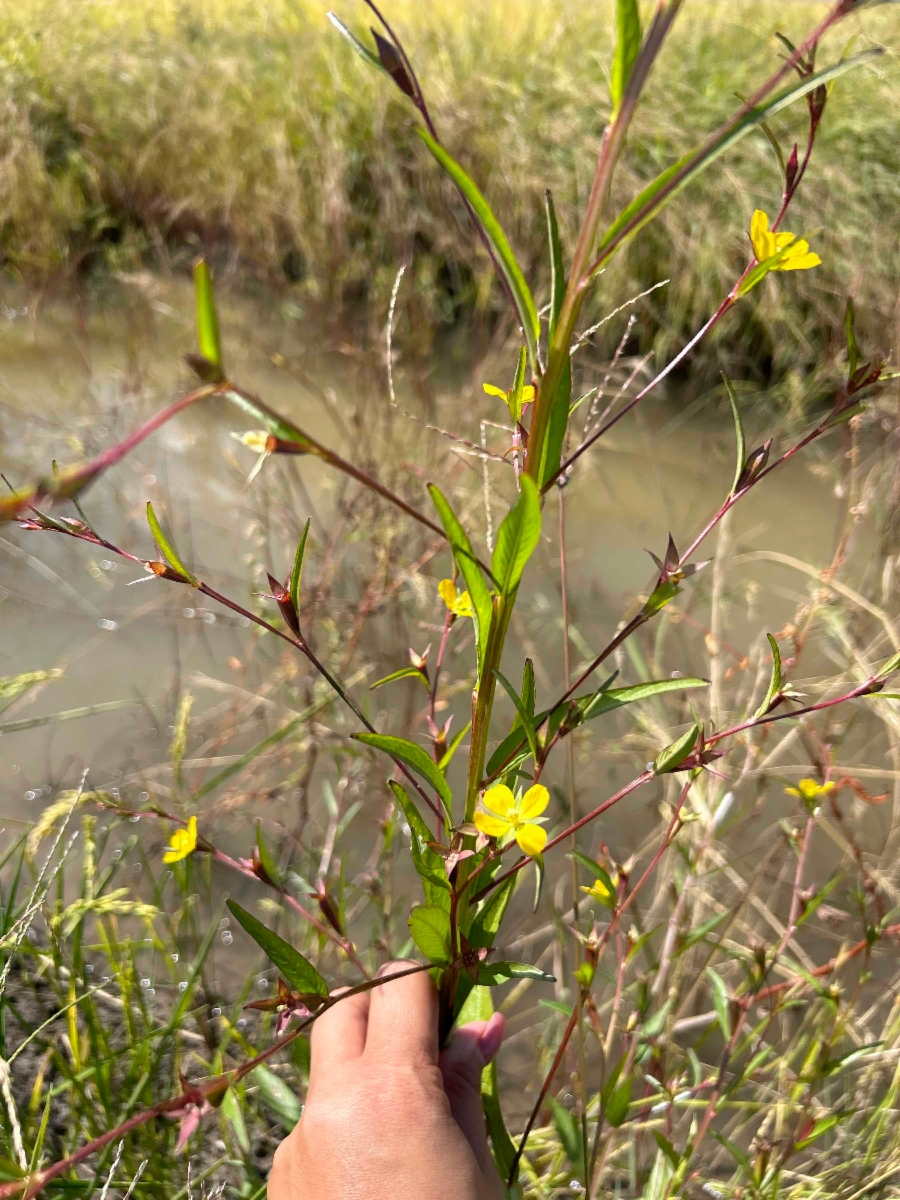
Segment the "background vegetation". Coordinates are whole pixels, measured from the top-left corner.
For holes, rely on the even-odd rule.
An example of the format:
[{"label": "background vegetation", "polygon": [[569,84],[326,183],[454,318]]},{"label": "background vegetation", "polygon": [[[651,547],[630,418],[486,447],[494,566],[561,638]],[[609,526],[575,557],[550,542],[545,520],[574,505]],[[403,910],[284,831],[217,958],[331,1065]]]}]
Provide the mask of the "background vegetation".
[{"label": "background vegetation", "polygon": [[[410,862],[412,831],[386,783],[386,760],[348,737],[360,725],[301,654],[254,622],[281,624],[266,573],[284,579],[307,516],[312,519],[300,611],[310,645],[379,729],[430,744],[434,721],[461,730],[470,714],[473,643],[468,618],[451,627],[439,693],[410,678],[368,690],[432,642],[431,667],[448,618],[437,584],[453,570],[444,544],[356,481],[313,460],[273,456],[248,485],[256,453],[236,440],[255,421],[211,403],[174,421],[81,498],[108,546],[4,526],[0,714],[6,834],[0,869],[0,1192],[149,1108],[271,1046],[274,1015],[243,1005],[273,996],[277,975],[223,906],[232,897],[312,959],[331,985],[357,980],[389,957],[415,953],[406,918],[421,892]],[[312,433],[421,508],[423,481],[437,479],[483,548],[514,492],[509,468],[478,450],[507,448],[483,380],[511,385],[518,345],[474,236],[390,88],[355,59],[311,3],[86,3],[3,9],[2,214],[8,274],[0,414],[4,471],[16,485],[106,448],[189,386],[177,356],[197,347],[182,277],[198,246],[217,264],[229,371]],[[496,995],[511,1024],[499,1071],[500,1103],[514,1137],[522,1133],[573,1013],[580,1015],[521,1162],[528,1200],[580,1195],[595,1150],[595,1197],[886,1200],[899,1194],[900,990],[896,951],[900,920],[900,700],[889,691],[748,734],[696,784],[678,822],[683,776],[661,775],[580,832],[572,847],[594,859],[629,903],[615,927],[583,861],[552,860],[536,915],[530,878],[513,895],[502,955],[538,965],[556,980],[518,979]],[[891,54],[837,81],[811,171],[787,227],[809,232],[824,266],[764,283],[669,391],[673,405],[639,409],[549,499],[504,659],[517,686],[525,656],[533,660],[539,706],[554,699],[647,599],[656,578],[642,549],[688,544],[733,485],[734,434],[721,386],[705,387],[724,362],[734,376],[750,452],[773,436],[776,456],[796,441],[848,373],[843,313],[854,296],[863,359],[891,347],[897,294],[896,65]],[[709,688],[652,696],[576,730],[548,768],[550,836],[607,800],[699,716],[712,733],[757,710],[771,678],[773,633],[798,707],[858,689],[898,650],[898,395],[888,383],[855,415],[754,490],[707,542],[713,562],[608,660],[618,685],[702,675]],[[553,186],[570,246],[609,106],[610,9],[590,3],[398,3],[390,11],[408,38],[449,144],[487,190],[544,304],[549,290],[541,190]],[[602,276],[582,323],[611,318],[577,358],[579,379],[619,405],[649,351],[657,365],[709,316],[746,263],[749,213],[776,205],[781,184],[770,145],[751,136]],[[273,1147],[298,1118],[309,1062],[302,1038],[244,1077],[177,1154],[181,1109],[115,1139],[48,1186],[45,1194],[169,1200],[262,1196]],[[616,204],[706,132],[775,62],[774,27],[796,35],[825,10],[804,0],[781,9],[691,1],[659,66],[617,182]],[[150,498],[188,565],[239,609],[146,574],[109,547],[153,555],[143,507]],[[873,9],[828,40],[821,61],[896,34],[892,9]],[[169,867],[161,861],[169,837],[197,814],[202,850]],[[592,932],[608,940],[587,999],[574,978]],[[411,259],[395,311],[398,354],[387,352],[383,331],[398,267]],[[802,104],[777,125],[786,143],[803,135]],[[806,798],[786,791],[808,776],[836,784]],[[501,693],[496,725],[504,731],[515,710]],[[461,788],[463,748],[448,775]]]}]

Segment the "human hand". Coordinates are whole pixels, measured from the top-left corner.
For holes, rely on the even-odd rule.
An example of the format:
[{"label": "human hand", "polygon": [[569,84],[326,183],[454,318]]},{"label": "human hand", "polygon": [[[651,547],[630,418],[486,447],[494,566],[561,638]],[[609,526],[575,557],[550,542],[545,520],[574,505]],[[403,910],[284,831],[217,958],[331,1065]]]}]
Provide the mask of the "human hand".
[{"label": "human hand", "polygon": [[[268,1184],[268,1200],[428,1200],[446,1193],[458,1200],[503,1200],[505,1193],[488,1147],[480,1096],[481,1069],[498,1053],[506,1024],[501,1014],[459,1028],[445,1052],[438,1052],[438,996],[427,971],[399,978],[367,992],[351,996],[327,1010],[312,1026],[310,1086],[301,1120],[277,1150]],[[382,968],[381,976],[407,969],[412,964],[397,961]]]}]

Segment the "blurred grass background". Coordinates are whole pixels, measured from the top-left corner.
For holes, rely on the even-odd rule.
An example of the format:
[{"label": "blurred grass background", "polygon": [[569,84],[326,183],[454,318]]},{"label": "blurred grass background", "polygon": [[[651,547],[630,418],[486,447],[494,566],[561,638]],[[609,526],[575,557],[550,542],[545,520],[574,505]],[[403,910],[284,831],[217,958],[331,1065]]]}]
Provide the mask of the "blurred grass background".
[{"label": "blurred grass background", "polygon": [[[41,289],[146,268],[178,271],[200,246],[239,282],[292,291],[337,317],[368,315],[381,328],[397,266],[414,261],[416,334],[426,344],[440,328],[500,311],[502,299],[460,206],[415,136],[413,115],[400,95],[356,57],[327,21],[322,0],[25,0],[0,11],[0,223],[6,270]],[[483,186],[531,276],[546,278],[542,189],[552,188],[571,242],[609,106],[607,80],[613,24],[610,0],[432,0],[391,0],[388,14],[414,58],[444,141]],[[884,43],[889,54],[837,82],[811,171],[787,227],[811,234],[825,266],[800,282],[769,289],[707,344],[691,369],[710,380],[722,366],[793,395],[838,342],[845,297],[857,299],[863,335],[888,353],[894,341],[897,314],[900,76],[891,46],[900,27],[900,14],[891,6],[861,12],[822,47],[820,61],[832,61],[847,47]],[[709,315],[746,260],[748,221],[755,206],[774,211],[781,197],[779,171],[771,148],[760,132],[747,139],[634,243],[598,283],[591,305],[596,315],[664,278],[672,281],[643,302],[635,349],[665,355]],[[775,30],[800,38],[827,8],[823,3],[690,0],[657,68],[619,176],[616,205],[701,139],[779,61]],[[803,104],[783,115],[774,128],[786,149],[805,132]],[[368,10],[357,0],[343,0],[338,15],[365,37]]]}]

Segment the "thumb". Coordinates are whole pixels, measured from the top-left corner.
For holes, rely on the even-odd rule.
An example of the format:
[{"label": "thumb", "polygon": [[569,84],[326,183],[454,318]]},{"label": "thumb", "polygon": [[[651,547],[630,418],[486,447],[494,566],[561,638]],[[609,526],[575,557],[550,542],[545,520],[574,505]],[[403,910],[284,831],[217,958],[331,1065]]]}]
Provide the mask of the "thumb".
[{"label": "thumb", "polygon": [[505,1017],[495,1012],[488,1021],[476,1021],[461,1027],[455,1031],[449,1046],[441,1054],[439,1064],[452,1115],[467,1139],[483,1172],[489,1177],[496,1172],[488,1145],[481,1099],[481,1078],[483,1069],[492,1061],[500,1049],[505,1031]]}]

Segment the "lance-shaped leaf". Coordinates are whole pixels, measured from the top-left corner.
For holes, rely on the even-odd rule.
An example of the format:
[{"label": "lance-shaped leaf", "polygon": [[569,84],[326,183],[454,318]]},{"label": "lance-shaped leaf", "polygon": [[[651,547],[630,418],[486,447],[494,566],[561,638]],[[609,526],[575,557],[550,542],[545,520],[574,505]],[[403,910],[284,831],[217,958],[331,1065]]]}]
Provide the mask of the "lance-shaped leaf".
[{"label": "lance-shaped leaf", "polygon": [[510,877],[488,895],[475,917],[468,934],[469,944],[475,948],[491,948],[504,916],[515,887],[516,881],[515,877]]},{"label": "lance-shaped leaf", "polygon": [[731,1037],[730,999],[727,987],[722,979],[712,968],[709,967],[705,970],[711,986],[711,998],[722,1033],[726,1041]]},{"label": "lance-shaped leaf", "polygon": [[430,904],[438,903],[441,907],[444,898],[437,893],[449,893],[450,887],[442,859],[429,845],[432,835],[415,805],[403,787],[397,781],[390,781],[391,788],[405,816],[410,829],[411,849],[414,866],[422,882],[426,897]]},{"label": "lance-shaped leaf", "polygon": [[300,607],[300,587],[302,567],[306,549],[311,519],[308,518],[306,522],[297,547],[290,577],[289,590],[291,600],[299,619]]},{"label": "lance-shaped leaf", "polygon": [[525,565],[539,542],[541,530],[541,507],[538,489],[529,476],[523,474],[520,478],[521,492],[500,526],[492,561],[492,572],[501,595],[510,596],[518,587]]},{"label": "lance-shaped leaf", "polygon": [[533,913],[537,912],[539,906],[545,875],[545,867],[543,853],[539,853],[531,856],[535,872],[534,886]]},{"label": "lance-shaped leaf", "polygon": [[429,687],[428,681],[421,669],[413,666],[407,666],[396,671],[372,683],[369,690],[374,690],[392,682],[407,678],[416,677],[428,691]]},{"label": "lance-shaped leaf", "polygon": [[440,798],[448,815],[451,811],[452,797],[449,785],[437,765],[424,749],[413,742],[391,735],[372,733],[355,733],[354,739],[379,749],[405,764],[425,779],[434,789]]},{"label": "lance-shaped leaf", "polygon": [[228,900],[227,908],[244,929],[263,950],[278,969],[285,980],[293,990],[305,995],[328,997],[329,991],[327,983],[312,964],[296,949],[235,902]]},{"label": "lance-shaped leaf", "polygon": [[[539,489],[543,488],[559,469],[570,409],[572,378],[570,356],[566,354],[560,380],[552,400],[546,433],[541,451],[541,459],[539,475]],[[548,190],[545,197],[551,270],[551,293],[548,332],[548,339],[552,344],[566,291],[566,280],[562,246],[552,194]]]},{"label": "lance-shaped leaf", "polygon": [[355,36],[333,11],[327,11],[326,16],[334,27],[347,41],[355,52],[366,62],[380,71],[386,71],[378,57],[374,54],[361,42]]},{"label": "lance-shaped leaf", "polygon": [[445,752],[438,763],[439,768],[442,772],[446,772],[450,762],[459,748],[464,738],[471,729],[471,720],[457,732],[457,733],[451,741]]},{"label": "lance-shaped leaf", "polygon": [[427,131],[421,128],[417,131],[437,161],[450,176],[473,210],[484,233],[488,240],[514,299],[527,347],[533,374],[537,374],[540,328],[537,310],[526,280],[501,227],[481,191],[465,171]]},{"label": "lance-shaped leaf", "polygon": [[627,687],[599,691],[596,695],[587,698],[582,709],[582,720],[589,720],[623,706],[666,694],[708,687],[710,681],[700,678],[687,677],[681,678],[651,681]]},{"label": "lance-shaped leaf", "polygon": [[473,605],[473,617],[475,628],[479,675],[482,667],[492,612],[491,595],[466,533],[440,489],[435,484],[429,484],[428,489],[445,532],[459,570],[463,577]]},{"label": "lance-shaped leaf", "polygon": [[507,398],[507,402],[511,418],[516,424],[520,423],[522,418],[524,402],[524,391],[526,384],[527,360],[527,348],[523,346],[520,351],[512,390]]},{"label": "lance-shaped leaf", "polygon": [[654,762],[653,769],[656,775],[679,770],[692,751],[700,734],[700,725],[695,723],[687,732],[677,739],[658,754]]},{"label": "lance-shaped leaf", "polygon": [[738,485],[744,469],[746,457],[746,443],[743,425],[737,401],[737,397],[732,383],[723,372],[722,376],[732,411],[735,426],[736,440],[736,467],[731,492],[732,496],[738,489]]},{"label": "lance-shaped leaf", "polygon": [[161,527],[152,507],[152,503],[148,501],[146,508],[148,523],[155,542],[169,567],[193,586],[198,588],[199,582],[195,576],[188,571]]},{"label": "lance-shaped leaf", "polygon": [[260,822],[258,821],[256,831],[256,846],[259,865],[272,885],[278,889],[281,885],[281,879],[277,864],[265,840]]},{"label": "lance-shaped leaf", "polygon": [[484,964],[479,968],[478,977],[478,985],[493,986],[510,980],[514,978],[527,978],[550,982],[556,982],[555,977],[535,966],[514,962],[499,962],[490,964]]},{"label": "lance-shaped leaf", "polygon": [[782,693],[784,684],[782,662],[779,647],[773,635],[766,633],[772,651],[773,659],[771,676],[765,698],[753,715],[755,719],[765,716],[771,709],[776,700]]},{"label": "lance-shaped leaf", "polygon": [[413,907],[408,922],[410,933],[416,945],[426,958],[436,966],[446,966],[453,960],[449,911],[441,907],[430,905]]},{"label": "lance-shaped leaf", "polygon": [[196,319],[199,354],[212,369],[203,376],[211,382],[219,382],[225,378],[218,317],[210,271],[205,259],[201,257],[194,261],[194,274],[196,309]]},{"label": "lance-shaped leaf", "polygon": [[614,114],[621,105],[623,96],[640,50],[642,37],[641,24],[637,0],[617,0],[616,9],[616,44],[610,82],[610,91]]},{"label": "lance-shaped leaf", "polygon": [[871,61],[882,53],[881,49],[873,48],[815,73],[787,88],[770,100],[754,107],[735,123],[729,124],[715,135],[707,145],[685,156],[665,170],[634,199],[619,215],[603,236],[600,246],[601,255],[592,266],[595,271],[610,257],[603,252],[614,245],[617,251],[665,206],[684,187],[764,120],[768,120],[822,85],[859,66]]},{"label": "lance-shaped leaf", "polygon": [[539,751],[536,733],[532,719],[532,714],[528,712],[527,708],[516,692],[512,685],[499,671],[495,670],[496,677],[502,685],[514,703],[519,720],[518,724],[524,732],[527,739],[530,751],[536,763],[538,762]]}]

